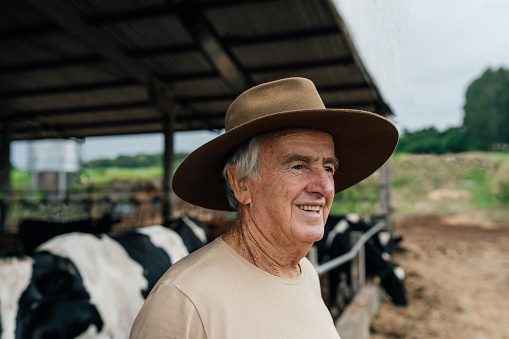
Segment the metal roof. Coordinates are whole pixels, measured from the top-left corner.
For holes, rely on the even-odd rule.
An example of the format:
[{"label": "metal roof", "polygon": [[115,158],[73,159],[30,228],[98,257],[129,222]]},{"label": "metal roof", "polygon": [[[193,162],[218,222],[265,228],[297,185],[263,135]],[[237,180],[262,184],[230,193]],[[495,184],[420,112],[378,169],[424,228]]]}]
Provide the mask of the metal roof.
[{"label": "metal roof", "polygon": [[332,0],[44,0],[1,0],[0,8],[0,127],[10,132],[10,140],[22,140],[163,132],[165,123],[170,123],[174,131],[224,128],[224,115],[231,101],[241,92],[255,84],[291,76],[305,76],[315,83],[327,107],[364,109],[387,116],[392,114],[365,70],[354,48],[346,27]]}]

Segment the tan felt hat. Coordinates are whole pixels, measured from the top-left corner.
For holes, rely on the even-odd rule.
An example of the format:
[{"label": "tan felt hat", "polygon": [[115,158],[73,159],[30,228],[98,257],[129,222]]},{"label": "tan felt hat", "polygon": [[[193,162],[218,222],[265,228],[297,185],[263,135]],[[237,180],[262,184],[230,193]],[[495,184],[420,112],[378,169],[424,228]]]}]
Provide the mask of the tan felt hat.
[{"label": "tan felt hat", "polygon": [[398,142],[398,131],[390,121],[379,115],[365,111],[345,109],[326,109],[316,88],[310,80],[303,78],[288,78],[258,85],[245,91],[234,100],[227,111],[225,119],[225,133],[203,145],[194,151],[183,161],[174,174],[172,185],[174,192],[182,199],[195,205],[210,209],[230,211],[231,209],[227,200],[222,175],[223,167],[234,150],[243,142],[257,135],[276,130],[290,128],[303,128],[320,130],[331,134],[334,141],[336,157],[339,161],[339,166],[334,176],[336,193],[356,184],[370,175],[386,162],[393,152]]}]

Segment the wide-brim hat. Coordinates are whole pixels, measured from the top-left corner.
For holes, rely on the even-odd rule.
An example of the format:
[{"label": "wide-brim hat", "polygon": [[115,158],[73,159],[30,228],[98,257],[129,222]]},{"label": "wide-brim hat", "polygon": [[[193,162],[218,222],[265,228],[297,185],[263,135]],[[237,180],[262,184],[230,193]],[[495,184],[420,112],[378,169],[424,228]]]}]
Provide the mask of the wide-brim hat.
[{"label": "wide-brim hat", "polygon": [[386,162],[393,152],[398,142],[398,131],[390,121],[379,115],[365,111],[346,109],[326,109],[316,88],[310,80],[302,78],[288,78],[258,85],[245,91],[234,100],[227,111],[225,119],[225,132],[192,152],[180,165],[175,172],[172,183],[173,190],[180,198],[192,204],[210,209],[232,211],[227,199],[222,173],[223,168],[234,150],[242,143],[257,135],[276,130],[291,128],[302,128],[320,130],[332,135],[339,166],[334,175],[335,189],[336,193],[354,185],[372,174]]}]

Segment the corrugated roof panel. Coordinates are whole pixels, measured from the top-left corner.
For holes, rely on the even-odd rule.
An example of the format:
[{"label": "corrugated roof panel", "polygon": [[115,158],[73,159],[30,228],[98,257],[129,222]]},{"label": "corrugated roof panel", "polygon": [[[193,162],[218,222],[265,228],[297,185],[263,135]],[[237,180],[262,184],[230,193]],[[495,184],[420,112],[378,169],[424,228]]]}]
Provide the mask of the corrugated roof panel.
[{"label": "corrugated roof panel", "polygon": [[209,19],[213,26],[220,36],[227,37],[232,35],[249,37],[256,36],[263,36],[269,34],[274,34],[289,33],[306,29],[321,27],[328,27],[336,25],[328,8],[324,7],[324,1],[308,0],[303,1],[268,1],[252,2],[236,4],[226,7],[221,6],[216,8],[205,9],[205,14]]},{"label": "corrugated roof panel", "polygon": [[146,18],[109,24],[104,24],[97,27],[97,30],[113,43],[123,49],[129,50],[132,49],[179,45],[186,44],[192,45],[194,42],[191,36],[182,25],[180,21],[176,15],[172,14],[154,18]]},{"label": "corrugated roof panel", "polygon": [[181,94],[188,98],[191,98],[195,96],[200,97],[205,96],[209,96],[229,94],[233,94],[231,89],[225,81],[219,77],[214,78],[196,79],[176,81],[173,85],[176,90]]},{"label": "corrugated roof panel", "polygon": [[232,100],[228,99],[226,100],[220,100],[204,102],[194,102],[192,105],[200,112],[204,114],[225,114],[229,107],[232,101]]},{"label": "corrugated roof panel", "polygon": [[334,90],[326,91],[321,92],[322,99],[326,102],[332,102],[338,104],[343,104],[347,106],[353,103],[365,102],[365,101],[369,102],[372,96],[368,87],[364,89],[342,90],[339,88],[335,92]]},{"label": "corrugated roof panel", "polygon": [[2,0],[0,3],[0,13],[2,13],[0,24],[0,29],[16,29],[22,27],[31,26],[35,26],[50,23],[50,20],[43,16],[36,10],[35,10],[30,6],[19,0]]},{"label": "corrugated roof panel", "polygon": [[138,59],[141,64],[145,65],[154,72],[159,75],[172,75],[187,74],[207,72],[214,72],[214,69],[201,52],[198,51],[194,52],[189,52],[159,55],[152,57],[146,57]]},{"label": "corrugated roof panel", "polygon": [[233,53],[244,67],[248,68],[275,65],[282,65],[295,63],[329,61],[336,60],[340,61],[350,55],[346,49],[342,39],[335,35],[327,35],[313,38],[294,39],[290,40],[256,44],[236,47],[232,48]]},{"label": "corrugated roof panel", "polygon": [[33,122],[41,127],[50,126],[54,124],[63,126],[61,127],[69,130],[78,129],[84,126],[96,124],[97,127],[111,125],[115,123],[121,125],[123,121],[128,121],[137,122],[141,124],[145,121],[159,120],[161,117],[161,113],[157,110],[149,106],[142,108],[130,108],[119,111],[108,111],[86,112],[82,112],[78,114],[62,114],[58,115],[50,114],[48,116],[40,115],[36,118],[32,119]]},{"label": "corrugated roof panel", "polygon": [[17,99],[11,101],[14,106],[22,106],[26,109],[35,110],[57,110],[69,107],[75,108],[80,107],[103,105],[128,104],[130,102],[140,102],[149,100],[147,90],[142,86],[134,85],[124,87],[120,89],[116,88],[95,90],[84,92],[73,92],[65,94],[58,94],[39,96],[29,96]]},{"label": "corrugated roof panel", "polygon": [[64,66],[56,68],[44,69],[39,69],[32,71],[25,71],[21,70],[15,73],[0,74],[0,90],[12,90],[13,88],[26,90],[30,89],[48,87],[57,87],[61,86],[103,82],[113,80],[118,80],[117,70],[107,63],[98,63],[93,66],[88,65]]},{"label": "corrugated roof panel", "polygon": [[345,66],[337,65],[339,66],[317,67],[307,69],[291,70],[288,69],[277,71],[257,73],[252,76],[256,82],[262,82],[274,80],[286,77],[291,77],[295,76],[308,78],[314,82],[317,88],[328,87],[336,85],[342,85],[364,83],[364,79],[361,73],[356,70],[354,66]]},{"label": "corrugated roof panel", "polygon": [[86,17],[90,16],[107,15],[115,14],[120,12],[137,11],[147,8],[151,8],[155,6],[161,6],[166,4],[166,0],[145,0],[141,1],[137,0],[98,0],[76,1],[59,0],[62,4],[67,6],[80,15]]},{"label": "corrugated roof panel", "polygon": [[98,55],[90,51],[90,49],[72,37],[61,32],[48,32],[35,35],[28,35],[22,38],[7,39],[2,42],[2,50],[0,54],[0,63],[4,69],[10,66],[15,67],[19,65],[57,61],[67,57]]}]

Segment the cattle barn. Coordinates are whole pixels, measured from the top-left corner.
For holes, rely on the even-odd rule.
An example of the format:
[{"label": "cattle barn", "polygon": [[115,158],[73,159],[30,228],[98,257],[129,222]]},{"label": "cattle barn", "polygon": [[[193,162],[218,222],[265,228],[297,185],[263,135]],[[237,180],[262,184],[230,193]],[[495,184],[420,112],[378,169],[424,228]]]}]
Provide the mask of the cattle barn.
[{"label": "cattle barn", "polygon": [[[0,133],[0,190],[5,198],[9,193],[9,142],[17,140],[32,140],[50,138],[76,138],[151,133],[163,133],[165,137],[164,216],[172,215],[170,183],[173,170],[173,133],[179,131],[202,130],[222,130],[228,104],[240,93],[253,85],[285,77],[298,76],[307,77],[315,83],[327,107],[363,109],[388,117],[393,114],[365,69],[353,45],[348,30],[333,1],[328,0],[89,0],[5,0],[0,3]],[[9,199],[3,199],[0,231],[4,230]]]},{"label": "cattle barn", "polygon": [[[169,220],[176,212],[170,183],[174,168],[173,133],[181,131],[205,130],[220,131],[224,126],[224,116],[231,101],[242,92],[253,85],[282,78],[297,76],[309,78],[315,83],[326,107],[368,110],[386,117],[394,115],[364,67],[345,24],[333,0],[16,0],[2,0],[0,4],[0,238],[0,252],[7,237],[9,206],[13,199],[10,183],[10,142],[17,141],[61,138],[82,140],[87,137],[160,133],[164,135],[164,175],[161,202],[162,220]],[[380,171],[380,213],[390,227],[390,172],[387,163]]]}]

